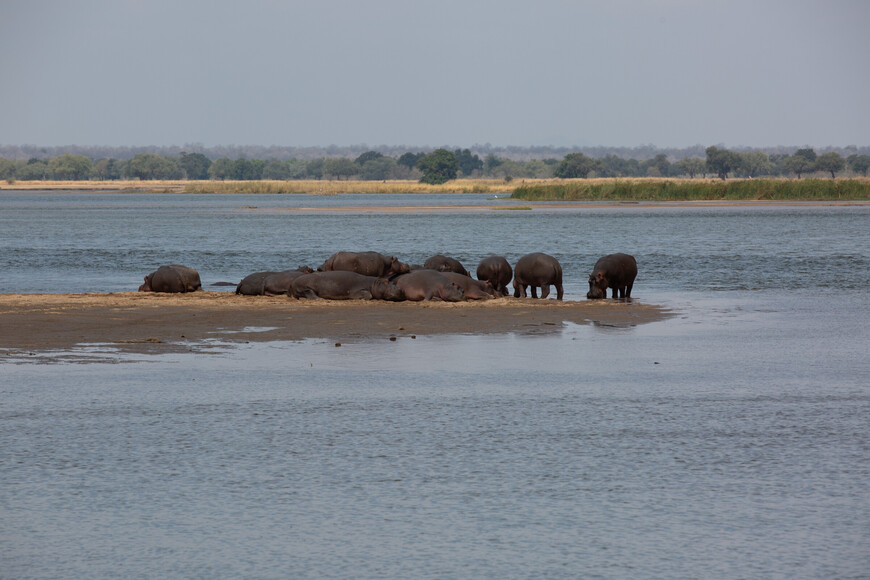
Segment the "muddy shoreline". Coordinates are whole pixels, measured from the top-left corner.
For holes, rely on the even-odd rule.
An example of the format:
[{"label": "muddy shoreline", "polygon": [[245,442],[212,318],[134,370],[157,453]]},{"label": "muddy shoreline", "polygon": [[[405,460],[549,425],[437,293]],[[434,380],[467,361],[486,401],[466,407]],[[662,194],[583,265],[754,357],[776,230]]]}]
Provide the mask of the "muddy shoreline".
[{"label": "muddy shoreline", "polygon": [[392,303],[377,301],[307,301],[284,297],[242,296],[231,293],[206,291],[187,294],[164,294],[129,292],[101,294],[0,294],[0,355],[36,351],[69,349],[81,344],[110,344],[123,351],[138,353],[170,352],[215,339],[227,342],[243,342],[310,339],[315,338],[344,342],[444,334],[492,334],[554,331],[567,323],[628,327],[663,320],[673,315],[667,308],[634,301],[567,301],[503,298],[480,302],[448,303]]}]

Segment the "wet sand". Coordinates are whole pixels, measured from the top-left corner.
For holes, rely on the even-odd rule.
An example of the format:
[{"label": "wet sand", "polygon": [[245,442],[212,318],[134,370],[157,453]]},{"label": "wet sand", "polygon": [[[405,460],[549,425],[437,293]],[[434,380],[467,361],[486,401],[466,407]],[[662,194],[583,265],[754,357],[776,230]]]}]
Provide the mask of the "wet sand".
[{"label": "wet sand", "polygon": [[189,294],[165,294],[132,292],[99,294],[0,294],[0,348],[9,354],[33,351],[68,349],[81,344],[107,343],[127,352],[174,352],[210,339],[234,342],[293,340],[316,338],[345,342],[442,334],[466,334],[529,333],[553,331],[568,323],[626,327],[663,320],[673,314],[665,308],[636,301],[565,301],[504,298],[464,303],[298,300],[287,297],[242,296],[226,292],[203,291]]}]

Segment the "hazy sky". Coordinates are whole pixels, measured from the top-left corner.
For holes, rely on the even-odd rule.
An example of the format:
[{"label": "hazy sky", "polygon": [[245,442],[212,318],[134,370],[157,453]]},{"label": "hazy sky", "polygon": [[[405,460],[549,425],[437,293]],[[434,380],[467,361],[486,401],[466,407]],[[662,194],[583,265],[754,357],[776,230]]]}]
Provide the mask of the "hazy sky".
[{"label": "hazy sky", "polygon": [[330,145],[587,145],[684,147],[696,144],[742,146],[870,144],[870,0],[437,0],[1,0],[0,5],[0,143],[51,145]]}]

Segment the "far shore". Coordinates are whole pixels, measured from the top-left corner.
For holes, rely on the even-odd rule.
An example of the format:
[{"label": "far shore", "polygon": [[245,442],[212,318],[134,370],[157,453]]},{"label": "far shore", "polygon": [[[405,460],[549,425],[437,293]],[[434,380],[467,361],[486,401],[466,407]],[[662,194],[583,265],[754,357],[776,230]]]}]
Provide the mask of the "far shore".
[{"label": "far shore", "polygon": [[20,356],[32,351],[63,350],[86,344],[110,344],[122,351],[155,353],[185,351],[200,347],[209,339],[227,342],[294,341],[306,339],[324,339],[338,343],[371,340],[413,338],[419,335],[531,333],[555,332],[567,323],[627,327],[664,320],[673,315],[667,308],[633,300],[566,301],[504,298],[463,303],[299,300],[287,297],[243,296],[225,292],[200,291],[188,294],[164,294],[131,292],[99,294],[0,294],[0,326],[15,331],[0,333],[0,361],[6,356]]}]

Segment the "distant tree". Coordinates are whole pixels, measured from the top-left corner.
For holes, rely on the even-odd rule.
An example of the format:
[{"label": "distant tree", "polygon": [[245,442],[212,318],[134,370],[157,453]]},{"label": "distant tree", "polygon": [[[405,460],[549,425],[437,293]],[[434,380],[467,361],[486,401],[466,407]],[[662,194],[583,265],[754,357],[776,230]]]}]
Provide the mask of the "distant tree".
[{"label": "distant tree", "polygon": [[633,177],[642,175],[643,173],[640,167],[640,163],[635,159],[627,159],[611,154],[609,154],[599,160],[601,166],[597,171],[601,177]]},{"label": "distant tree", "polygon": [[234,168],[233,160],[223,157],[214,161],[210,166],[208,172],[211,179],[220,180],[232,179]]},{"label": "distant tree", "polygon": [[671,170],[671,164],[667,158],[667,154],[659,153],[646,163],[647,171],[648,176],[650,173],[649,169],[654,169],[653,176],[664,177],[670,176]]},{"label": "distant tree", "polygon": [[845,168],[845,161],[839,153],[835,152],[830,152],[820,155],[816,160],[816,168],[820,171],[829,172],[834,180],[836,172],[841,171]]},{"label": "distant tree", "polygon": [[586,156],[582,153],[571,153],[566,155],[562,161],[554,168],[554,176],[560,178],[585,178],[593,171],[599,170],[602,166],[601,161]]},{"label": "distant tree", "polygon": [[349,158],[341,157],[329,158],[324,161],[323,172],[326,175],[331,175],[339,180],[343,177],[348,178],[359,173],[360,167]]},{"label": "distant tree", "polygon": [[488,154],[484,159],[483,172],[487,175],[493,174],[494,170],[503,164],[506,160],[497,156],[493,154]]},{"label": "distant tree", "polygon": [[441,184],[456,178],[458,170],[458,164],[455,155],[451,152],[442,148],[440,148],[422,157],[418,160],[417,167],[424,174],[419,182],[430,184]]},{"label": "distant tree", "polygon": [[121,178],[122,164],[115,159],[99,159],[94,165],[92,175],[99,180],[117,180]]},{"label": "distant tree", "polygon": [[305,165],[305,172],[304,174],[307,178],[319,180],[323,178],[324,172],[325,158],[316,158],[308,161]]},{"label": "distant tree", "polygon": [[865,155],[853,154],[848,157],[847,162],[852,171],[866,176],[868,171],[870,168],[870,155]]},{"label": "distant tree", "polygon": [[709,171],[716,174],[722,181],[726,180],[729,173],[739,166],[740,160],[739,155],[734,152],[724,149],[720,149],[712,145],[705,150],[706,156],[706,166]]},{"label": "distant tree", "polygon": [[393,158],[382,156],[368,160],[361,166],[360,177],[364,180],[386,180],[392,178],[397,167],[397,163]]},{"label": "distant tree", "polygon": [[773,166],[767,154],[763,152],[757,151],[758,152],[738,153],[740,161],[739,168],[749,177],[755,178],[761,175],[766,175],[771,173]]},{"label": "distant tree", "polygon": [[800,155],[796,154],[789,156],[783,160],[781,166],[786,171],[796,174],[797,178],[801,179],[802,175],[811,172],[815,170],[815,157],[812,161],[805,155]]},{"label": "distant tree", "polygon": [[177,162],[179,166],[185,174],[185,178],[191,180],[203,180],[208,179],[209,175],[208,171],[211,165],[211,160],[201,153],[195,153],[189,154],[185,152],[181,152],[180,156]]},{"label": "distant tree", "polygon": [[48,178],[49,172],[49,167],[46,161],[35,158],[31,158],[25,165],[19,167],[16,171],[16,178],[22,180],[28,181],[33,180],[44,180]]},{"label": "distant tree", "polygon": [[398,158],[397,163],[410,169],[414,169],[416,166],[420,158],[425,155],[422,153],[416,153],[406,152]]},{"label": "distant tree", "polygon": [[242,158],[238,158],[233,163],[231,178],[237,180],[257,180],[262,178],[262,172],[265,165],[265,161],[257,159],[249,160]]},{"label": "distant tree", "polygon": [[4,158],[0,157],[0,179],[14,179],[16,171],[16,164],[11,160]]},{"label": "distant tree", "polygon": [[123,176],[128,178],[144,180],[167,179],[178,179],[182,177],[183,172],[174,160],[157,155],[148,153],[144,153],[135,155],[125,166]]},{"label": "distant tree", "polygon": [[798,150],[792,155],[794,156],[801,157],[807,160],[808,162],[813,163],[817,160],[817,155],[812,148],[803,148]]},{"label": "distant tree", "polygon": [[705,160],[698,157],[686,157],[676,162],[675,165],[676,169],[682,174],[689,175],[690,178],[695,178],[696,175],[705,173],[706,167]]},{"label": "distant tree", "polygon": [[48,164],[50,173],[55,179],[62,180],[82,180],[89,179],[93,168],[93,162],[88,158],[83,155],[78,155],[64,154],[51,159]]},{"label": "distant tree", "polygon": [[482,170],[484,163],[477,154],[472,154],[468,148],[462,150],[458,149],[454,151],[454,155],[457,161],[459,171],[462,175],[467,177],[472,175],[475,170]]},{"label": "distant tree", "polygon": [[370,161],[382,158],[385,156],[379,152],[373,151],[368,151],[358,156],[353,162],[361,166]]},{"label": "distant tree", "polygon": [[288,162],[273,159],[266,162],[261,173],[261,178],[269,180],[286,180],[291,179],[291,174]]}]

